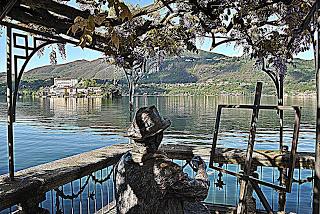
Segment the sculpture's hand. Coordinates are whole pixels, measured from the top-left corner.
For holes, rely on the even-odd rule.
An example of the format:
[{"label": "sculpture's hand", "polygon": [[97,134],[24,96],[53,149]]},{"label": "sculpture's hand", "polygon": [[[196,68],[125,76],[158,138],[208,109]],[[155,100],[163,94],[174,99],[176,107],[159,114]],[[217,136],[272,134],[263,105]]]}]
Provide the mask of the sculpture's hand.
[{"label": "sculpture's hand", "polygon": [[206,170],[207,167],[206,164],[200,156],[194,156],[190,162],[190,164],[193,169],[193,170],[197,172],[200,168]]}]

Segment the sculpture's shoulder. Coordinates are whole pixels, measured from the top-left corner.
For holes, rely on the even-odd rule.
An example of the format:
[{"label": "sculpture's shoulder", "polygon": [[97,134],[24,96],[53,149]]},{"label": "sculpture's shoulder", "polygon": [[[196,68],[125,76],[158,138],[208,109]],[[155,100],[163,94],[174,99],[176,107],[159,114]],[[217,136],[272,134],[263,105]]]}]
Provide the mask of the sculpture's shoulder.
[{"label": "sculpture's shoulder", "polygon": [[171,184],[182,176],[184,176],[184,174],[181,167],[170,159],[168,157],[166,154],[160,152],[152,154],[146,154],[143,159],[143,161],[138,163],[134,161],[133,156],[131,152],[126,152],[120,159],[116,168],[117,174],[120,176],[126,176],[130,179],[134,178],[132,177],[143,176],[147,181],[149,177],[156,181],[160,185],[164,188],[169,184]]},{"label": "sculpture's shoulder", "polygon": [[157,183],[161,185],[164,189],[178,181],[181,177],[185,176],[182,169],[179,165],[175,163],[165,155],[163,154],[157,155],[155,155],[155,159],[153,167],[153,169]]},{"label": "sculpture's shoulder", "polygon": [[127,165],[128,165],[133,162],[131,151],[130,153],[129,151],[124,154],[122,156],[118,162],[116,166],[116,171],[121,173],[123,170],[123,173],[126,166]]}]

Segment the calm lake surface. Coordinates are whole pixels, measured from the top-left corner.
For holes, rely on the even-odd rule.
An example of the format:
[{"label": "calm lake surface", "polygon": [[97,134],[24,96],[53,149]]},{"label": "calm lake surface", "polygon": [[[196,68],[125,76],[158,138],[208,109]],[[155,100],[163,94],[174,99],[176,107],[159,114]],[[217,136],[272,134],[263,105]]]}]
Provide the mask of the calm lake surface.
[{"label": "calm lake surface", "polygon": [[[17,119],[14,127],[15,149],[15,164],[16,170],[22,169],[98,148],[114,144],[128,142],[127,138],[123,137],[130,122],[130,115],[128,109],[128,98],[124,97],[120,99],[111,100],[98,98],[83,98],[79,99],[73,98],[26,98],[20,99],[17,105]],[[190,97],[186,96],[152,97],[142,97],[136,97],[136,108],[148,105],[156,105],[163,116],[171,119],[173,125],[165,131],[164,143],[211,144],[217,108],[217,104],[253,104],[253,97],[209,96]],[[251,110],[223,110],[218,143],[219,147],[246,148],[251,115]],[[299,142],[298,151],[314,152],[315,136],[315,113],[316,103],[315,99],[310,97],[300,98],[293,98],[289,97],[285,99],[285,105],[297,105],[302,106],[302,121]],[[276,111],[260,110],[256,149],[278,149],[278,121]],[[5,97],[0,97],[0,110],[1,114],[0,135],[0,174],[8,173],[7,158],[7,147],[6,106]],[[285,134],[284,139],[288,146],[291,142],[294,117],[293,111],[285,112]],[[276,97],[263,97],[262,104],[276,104]],[[308,201],[311,201],[309,192]]]}]

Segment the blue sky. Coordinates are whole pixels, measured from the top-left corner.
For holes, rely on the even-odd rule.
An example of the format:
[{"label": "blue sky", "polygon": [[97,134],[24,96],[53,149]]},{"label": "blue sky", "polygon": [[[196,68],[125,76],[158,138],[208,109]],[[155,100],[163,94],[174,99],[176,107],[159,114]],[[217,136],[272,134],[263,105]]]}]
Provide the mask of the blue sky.
[{"label": "blue sky", "polygon": [[[235,43],[231,43],[229,44],[221,45],[215,48],[212,52],[219,53],[229,56],[241,56],[242,54],[242,48],[240,47],[235,47]],[[307,51],[299,53],[297,56],[293,56],[296,58],[299,58],[308,60],[312,60],[314,58],[313,53],[313,49],[311,46],[311,49]],[[197,46],[198,48],[203,50],[210,51],[211,43],[212,40],[208,38],[206,38],[205,37],[204,42],[201,42],[197,41]]]},{"label": "blue sky", "polygon": [[[93,60],[98,58],[103,57],[103,53],[102,53],[88,49],[82,49],[74,45],[66,44],[66,50],[67,56],[65,60],[61,58],[58,53],[58,64],[70,62],[72,61],[84,59],[89,60]],[[32,58],[27,67],[26,71],[30,70],[30,69],[50,64],[49,54],[52,48],[53,47],[46,47],[44,55],[40,57],[36,55]],[[214,49],[213,52],[224,54],[228,56],[241,56],[242,52],[241,48],[235,48],[233,43],[225,45],[221,45]],[[6,46],[5,37],[6,33],[4,28],[1,38],[0,36],[0,72],[6,71]],[[199,49],[201,49],[209,51],[211,43],[210,39],[206,38],[203,42],[197,41],[197,45]],[[296,57],[304,59],[309,59],[307,60],[313,59],[313,55],[312,50],[310,50],[303,53],[301,53]],[[149,4],[153,2],[153,0],[137,0],[139,1],[132,0],[128,0],[129,3],[136,5],[136,4],[143,5]],[[75,5],[73,0],[70,4],[71,6]]]}]

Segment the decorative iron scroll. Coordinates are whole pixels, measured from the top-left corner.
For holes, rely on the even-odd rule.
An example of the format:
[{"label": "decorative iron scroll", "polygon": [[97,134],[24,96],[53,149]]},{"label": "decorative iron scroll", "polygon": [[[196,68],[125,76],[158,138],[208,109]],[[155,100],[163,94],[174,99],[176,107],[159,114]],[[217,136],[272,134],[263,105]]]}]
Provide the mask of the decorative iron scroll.
[{"label": "decorative iron scroll", "polygon": [[102,179],[98,179],[94,174],[88,175],[86,180],[84,184],[80,187],[80,189],[77,193],[73,193],[70,195],[65,195],[63,189],[60,190],[59,188],[54,189],[59,197],[64,198],[62,199],[72,200],[78,197],[85,189],[89,182],[91,177],[94,182],[94,183],[98,183],[101,184],[109,180],[110,179],[113,172],[113,168],[106,177]]},{"label": "decorative iron scroll", "polygon": [[[81,182],[81,178],[80,180],[79,191],[75,193],[73,191],[74,187],[73,186],[73,182],[71,182],[71,190],[72,188],[71,194],[65,194],[63,186],[54,189],[55,193],[56,191],[55,198],[56,198],[55,203],[55,207],[56,213],[60,214],[64,213],[64,209],[63,201],[66,200],[71,201],[71,206],[73,210],[74,202],[75,204],[74,200],[78,199],[78,200],[82,201],[82,198],[85,191],[87,188],[87,199],[85,199],[89,201],[93,201],[95,205],[96,205],[97,201],[97,199],[99,199],[98,193],[96,192],[96,188],[94,188],[91,192],[90,188],[90,184],[95,184],[93,185],[99,184],[102,186],[105,182],[112,181],[112,174],[114,170],[114,166],[108,173],[108,168],[107,170],[108,174],[104,177],[102,175],[102,169],[100,170],[101,174],[100,178],[99,178],[94,174],[96,173],[92,173],[86,177],[85,181],[82,185]],[[102,196],[102,192],[100,196],[101,201],[102,209],[104,205],[104,204]],[[62,202],[60,202],[60,199],[62,199]],[[109,205],[109,200],[108,202],[108,207]],[[96,210],[96,206],[95,207]]]},{"label": "decorative iron scroll", "polygon": [[[15,122],[16,106],[20,81],[28,63],[33,56],[40,50],[46,46],[55,43],[65,43],[64,39],[52,39],[41,37],[33,36],[21,33],[13,32],[14,28],[7,26],[7,93],[8,115],[8,139],[9,161],[9,175],[11,180],[15,179],[14,178],[14,163],[13,140],[13,123]],[[20,61],[24,61],[20,69],[18,63]],[[32,43],[29,45],[29,39],[32,39]],[[19,43],[19,40],[23,41],[23,45]]]},{"label": "decorative iron scroll", "polygon": [[[13,64],[14,84],[13,99],[14,119],[15,122],[15,114],[16,104],[19,86],[23,73],[28,63],[35,54],[43,48],[48,45],[50,45],[54,43],[64,43],[64,41],[60,40],[54,40],[46,38],[39,37],[35,37],[24,34],[13,32],[12,34],[13,40]],[[22,60],[24,62],[19,70],[18,66],[18,62]],[[21,50],[25,53],[23,55],[15,52],[17,50]],[[29,44],[29,38],[33,39],[32,44]],[[19,44],[19,40],[24,40],[23,44]]]}]

